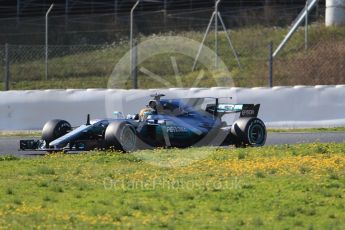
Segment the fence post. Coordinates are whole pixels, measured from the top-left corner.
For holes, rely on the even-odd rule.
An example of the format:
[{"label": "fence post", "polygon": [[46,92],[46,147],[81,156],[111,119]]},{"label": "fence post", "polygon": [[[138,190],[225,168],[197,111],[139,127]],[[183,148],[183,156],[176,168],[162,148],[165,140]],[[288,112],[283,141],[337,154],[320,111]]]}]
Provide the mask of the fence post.
[{"label": "fence post", "polygon": [[219,1],[217,0],[215,0],[215,16],[216,14],[215,19],[215,70],[217,70],[218,66],[218,7]]},{"label": "fence post", "polygon": [[164,3],[164,8],[163,13],[164,17],[163,15],[164,19],[163,18],[164,21],[164,26],[165,28],[163,29],[166,29],[167,17],[167,0],[164,0],[163,5]]},{"label": "fence post", "polygon": [[131,52],[132,52],[132,58],[131,62],[132,61],[131,65],[132,67],[131,72],[133,83],[133,89],[137,89],[138,88],[137,69],[137,54],[138,56],[137,45],[136,40],[134,40],[134,45]]},{"label": "fence post", "polygon": [[7,91],[10,89],[10,72],[9,55],[9,46],[7,42],[5,45],[5,55],[4,59],[5,65],[4,64],[5,73],[4,78],[5,76],[4,81],[4,90]]},{"label": "fence post", "polygon": [[269,74],[268,85],[269,87],[273,87],[273,42],[272,40],[269,44],[269,64],[268,62],[269,66]]},{"label": "fence post", "polygon": [[48,28],[49,30],[48,23],[48,18],[49,14],[54,6],[54,4],[51,4],[51,5],[47,11],[45,17],[45,79],[48,80],[48,57],[49,53],[47,52],[49,52],[48,47]]},{"label": "fence post", "polygon": [[306,8],[305,6],[306,10],[305,23],[305,50],[309,49],[308,48],[308,21],[309,13],[308,9],[309,5],[308,4],[308,0],[306,2]]}]

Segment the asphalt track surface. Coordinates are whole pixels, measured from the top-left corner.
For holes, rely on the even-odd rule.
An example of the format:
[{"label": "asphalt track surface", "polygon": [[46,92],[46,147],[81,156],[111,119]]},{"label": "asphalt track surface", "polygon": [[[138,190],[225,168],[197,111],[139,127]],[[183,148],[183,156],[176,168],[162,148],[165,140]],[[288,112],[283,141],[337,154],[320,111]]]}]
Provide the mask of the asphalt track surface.
[{"label": "asphalt track surface", "polygon": [[[268,133],[266,145],[271,145],[294,144],[302,143],[321,142],[325,143],[329,142],[336,142],[338,143],[345,142],[345,132],[326,132],[302,133],[298,132],[294,133],[287,133]],[[38,156],[46,154],[43,152],[18,151],[19,145],[19,139],[31,139],[26,137],[0,137],[0,155],[5,155],[28,156]]]}]

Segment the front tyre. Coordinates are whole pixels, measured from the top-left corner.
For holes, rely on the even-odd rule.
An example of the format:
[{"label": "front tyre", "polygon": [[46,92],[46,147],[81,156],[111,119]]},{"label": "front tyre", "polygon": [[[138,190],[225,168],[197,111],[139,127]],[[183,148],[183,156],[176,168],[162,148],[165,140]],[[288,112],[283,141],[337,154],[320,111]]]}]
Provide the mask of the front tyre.
[{"label": "front tyre", "polygon": [[132,152],[136,150],[137,148],[138,137],[137,137],[135,129],[132,125],[126,122],[112,122],[107,128],[105,132],[105,142],[107,146],[107,147],[111,148],[125,152]]},{"label": "front tyre", "polygon": [[54,119],[55,120],[51,120],[46,123],[45,124],[42,130],[42,141],[43,139],[46,143],[47,148],[48,147],[50,142],[66,134],[73,129],[72,128],[70,124],[70,123],[64,120]]},{"label": "front tyre", "polygon": [[265,144],[267,136],[267,132],[266,127],[263,121],[257,118],[240,118],[233,124],[231,129],[231,133],[235,138],[235,146],[237,147],[244,146],[248,146],[257,147],[262,146]]}]

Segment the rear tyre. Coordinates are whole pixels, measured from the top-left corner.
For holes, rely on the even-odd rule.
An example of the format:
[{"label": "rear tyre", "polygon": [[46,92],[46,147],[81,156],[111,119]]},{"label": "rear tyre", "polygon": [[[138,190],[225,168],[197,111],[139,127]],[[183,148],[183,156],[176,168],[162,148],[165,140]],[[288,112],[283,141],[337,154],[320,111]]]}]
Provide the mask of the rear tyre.
[{"label": "rear tyre", "polygon": [[112,148],[115,150],[119,150],[125,152],[132,152],[136,150],[137,150],[138,137],[137,137],[135,129],[132,125],[126,122],[114,122],[110,124],[109,125],[105,132],[105,142],[108,148]]},{"label": "rear tyre", "polygon": [[43,139],[46,143],[46,147],[48,147],[50,142],[66,134],[71,130],[72,130],[70,123],[64,120],[55,119],[47,122],[44,126],[42,130],[42,141]]},{"label": "rear tyre", "polygon": [[238,147],[243,147],[247,146],[256,147],[262,146],[266,143],[267,133],[265,125],[263,121],[257,118],[240,118],[233,124],[231,129],[231,133],[235,138],[235,146]]}]

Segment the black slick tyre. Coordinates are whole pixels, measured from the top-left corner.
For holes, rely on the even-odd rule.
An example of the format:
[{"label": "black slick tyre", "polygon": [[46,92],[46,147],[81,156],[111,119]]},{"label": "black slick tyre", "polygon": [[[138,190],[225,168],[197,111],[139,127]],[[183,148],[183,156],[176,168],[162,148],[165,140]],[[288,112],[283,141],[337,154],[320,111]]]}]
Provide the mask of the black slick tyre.
[{"label": "black slick tyre", "polygon": [[137,137],[135,129],[132,125],[126,122],[122,121],[123,122],[113,122],[107,126],[105,133],[105,142],[107,147],[112,149],[117,150],[124,152],[132,152],[136,150],[137,150],[138,137]]},{"label": "black slick tyre", "polygon": [[70,123],[64,120],[54,119],[55,120],[51,120],[46,123],[45,124],[42,130],[42,141],[43,139],[48,147],[49,143],[58,138],[66,134],[71,130],[72,130]]},{"label": "black slick tyre", "polygon": [[240,118],[233,124],[231,129],[231,133],[235,138],[235,146],[238,147],[250,146],[253,147],[259,147],[264,145],[266,141],[267,136],[267,132],[266,127],[263,121],[257,118]]}]

